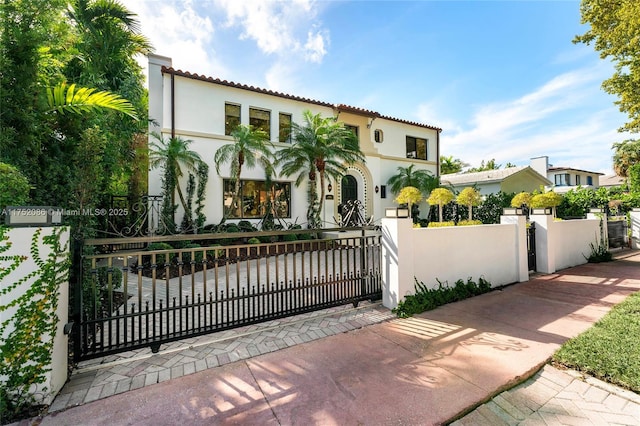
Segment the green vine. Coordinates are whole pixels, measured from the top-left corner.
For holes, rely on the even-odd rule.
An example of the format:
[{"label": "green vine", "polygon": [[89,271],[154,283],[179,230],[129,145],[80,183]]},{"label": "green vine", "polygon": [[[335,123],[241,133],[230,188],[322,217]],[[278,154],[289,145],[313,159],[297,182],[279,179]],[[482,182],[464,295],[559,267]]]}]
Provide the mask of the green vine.
[{"label": "green vine", "polygon": [[[0,410],[3,414],[2,422],[17,418],[26,410],[38,403],[33,392],[45,393],[49,390],[45,387],[37,387],[46,381],[46,375],[50,370],[53,347],[53,337],[56,333],[59,320],[56,313],[60,286],[67,281],[70,264],[67,247],[61,245],[61,235],[66,228],[53,229],[51,235],[42,235],[42,228],[35,231],[30,244],[30,256],[38,268],[0,290],[1,299],[10,301],[5,304],[0,304],[0,313],[12,308],[17,308],[16,312],[0,324]],[[8,236],[8,229],[0,226],[0,282],[29,258],[22,255],[5,255],[11,246]],[[27,291],[19,297],[5,297],[25,283],[31,283]],[[39,244],[41,237],[44,244],[50,247],[51,251],[45,258],[41,257]]]}]

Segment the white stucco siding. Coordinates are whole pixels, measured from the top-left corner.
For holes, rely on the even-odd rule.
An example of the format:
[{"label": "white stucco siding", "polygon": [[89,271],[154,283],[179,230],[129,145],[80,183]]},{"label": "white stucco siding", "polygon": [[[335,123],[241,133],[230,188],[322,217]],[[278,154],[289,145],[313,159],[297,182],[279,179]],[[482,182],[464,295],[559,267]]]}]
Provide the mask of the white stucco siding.
[{"label": "white stucco siding", "polygon": [[[416,161],[417,164],[424,164],[437,163],[437,145],[438,135],[436,130],[423,127],[411,125],[386,119],[378,118],[372,123],[372,128],[383,130],[383,143],[376,143],[378,153],[383,156],[395,157],[399,159],[406,159],[406,136],[427,139],[428,143],[427,161]],[[432,167],[434,175],[436,173],[436,168]]]}]

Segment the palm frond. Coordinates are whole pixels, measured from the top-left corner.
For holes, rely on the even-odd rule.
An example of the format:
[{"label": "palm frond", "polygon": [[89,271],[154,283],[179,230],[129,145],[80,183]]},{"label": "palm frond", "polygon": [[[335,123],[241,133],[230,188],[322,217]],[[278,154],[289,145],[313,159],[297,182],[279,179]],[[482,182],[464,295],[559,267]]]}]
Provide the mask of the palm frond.
[{"label": "palm frond", "polygon": [[127,115],[136,120],[138,120],[135,109],[131,103],[127,100],[118,95],[108,91],[95,91],[97,89],[81,87],[76,88],[75,84],[68,85],[63,82],[52,88],[47,89],[47,99],[49,108],[49,112],[57,112],[61,114],[68,112],[76,114],[80,114],[92,111],[96,109],[111,109]]}]

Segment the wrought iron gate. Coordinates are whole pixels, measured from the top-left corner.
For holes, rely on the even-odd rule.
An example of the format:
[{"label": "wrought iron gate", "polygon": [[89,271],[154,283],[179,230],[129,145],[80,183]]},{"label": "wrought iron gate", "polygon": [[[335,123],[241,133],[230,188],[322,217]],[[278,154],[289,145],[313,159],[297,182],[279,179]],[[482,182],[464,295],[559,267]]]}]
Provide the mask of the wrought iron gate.
[{"label": "wrought iron gate", "polygon": [[[357,307],[358,301],[381,298],[381,238],[379,232],[362,228],[341,233],[330,229],[338,237],[291,241],[293,235],[301,236],[305,231],[284,231],[257,234],[263,238],[283,236],[284,242],[247,244],[257,233],[245,233],[193,235],[176,237],[154,237],[86,240],[84,245],[106,253],[84,255],[81,260],[80,285],[74,285],[75,311],[74,357],[77,361],[149,346],[155,353],[163,343],[297,314],[350,303]],[[123,249],[143,242],[147,245],[170,240],[175,248],[151,246],[157,250]],[[214,244],[213,238],[224,243],[231,239],[245,243],[230,245]]]},{"label": "wrought iron gate", "polygon": [[536,232],[535,223],[533,221],[527,229],[527,243],[528,265],[528,271],[536,271],[537,267],[536,260],[536,247],[535,234]]}]

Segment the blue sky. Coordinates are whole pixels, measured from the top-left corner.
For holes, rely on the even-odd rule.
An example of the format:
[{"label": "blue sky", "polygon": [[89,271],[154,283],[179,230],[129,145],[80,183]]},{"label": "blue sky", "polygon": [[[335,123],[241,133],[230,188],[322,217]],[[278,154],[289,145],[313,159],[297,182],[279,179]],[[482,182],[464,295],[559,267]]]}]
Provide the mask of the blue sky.
[{"label": "blue sky", "polygon": [[601,82],[612,74],[614,68],[589,46],[572,44],[573,37],[587,28],[580,24],[579,1],[323,1],[301,0],[282,1],[222,0],[122,0],[125,5],[140,16],[143,33],[152,40],[156,53],[173,59],[174,68],[333,103],[342,103],[377,111],[383,114],[442,127],[441,154],[452,155],[474,166],[494,157],[499,164],[527,165],[531,157],[547,155],[553,165],[611,173],[612,143],[627,138],[616,131],[626,120],[613,103],[616,99],[600,90]]}]

